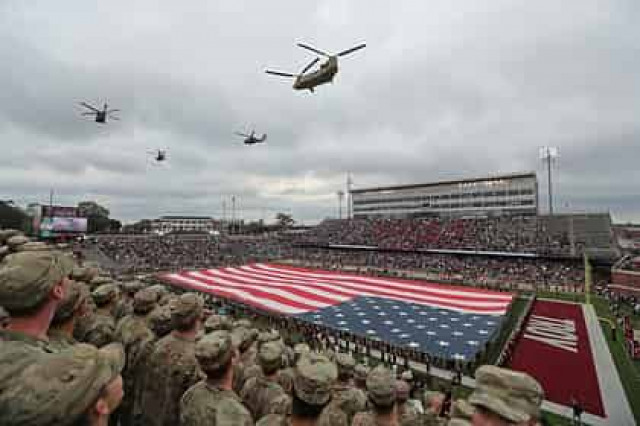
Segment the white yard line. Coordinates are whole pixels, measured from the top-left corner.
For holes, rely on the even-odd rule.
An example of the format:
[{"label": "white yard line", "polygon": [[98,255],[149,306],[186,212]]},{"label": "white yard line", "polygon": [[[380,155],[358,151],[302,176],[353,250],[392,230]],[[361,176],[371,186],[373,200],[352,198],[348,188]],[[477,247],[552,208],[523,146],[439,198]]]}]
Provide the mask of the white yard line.
[{"label": "white yard line", "polygon": [[597,315],[593,306],[589,305],[583,305],[583,312],[588,333],[591,349],[594,359],[601,395],[603,399],[604,409],[608,420],[608,424],[618,426],[632,426],[636,424],[628,401],[617,370],[598,319]]}]

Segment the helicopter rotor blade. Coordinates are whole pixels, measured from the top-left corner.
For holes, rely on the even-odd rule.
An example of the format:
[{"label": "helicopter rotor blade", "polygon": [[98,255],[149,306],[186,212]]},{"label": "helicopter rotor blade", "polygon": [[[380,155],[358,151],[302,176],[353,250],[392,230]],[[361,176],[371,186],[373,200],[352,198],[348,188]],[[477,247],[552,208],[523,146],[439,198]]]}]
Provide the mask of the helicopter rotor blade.
[{"label": "helicopter rotor blade", "polygon": [[362,44],[356,46],[349,49],[343,51],[337,54],[336,56],[340,56],[339,57],[347,55],[363,48],[366,47],[366,43],[362,43]]},{"label": "helicopter rotor blade", "polygon": [[313,47],[305,44],[303,43],[297,43],[298,46],[305,49],[309,50],[315,53],[326,57],[329,57],[332,56],[327,53]]},{"label": "helicopter rotor blade", "polygon": [[294,74],[281,72],[268,70],[265,70],[266,73],[279,76],[286,77],[292,77],[290,78],[296,77]]},{"label": "helicopter rotor blade", "polygon": [[319,58],[317,57],[312,61],[302,70],[300,74],[304,74],[319,61]]},{"label": "helicopter rotor blade", "polygon": [[118,112],[121,110],[119,109],[111,109],[107,111],[109,113]]},{"label": "helicopter rotor blade", "polygon": [[98,114],[95,112],[84,112],[80,114],[83,116],[90,116],[88,115],[94,116]]},{"label": "helicopter rotor blade", "polygon": [[79,104],[84,107],[89,109],[95,112],[101,112],[98,109],[92,106],[85,102],[80,102]]},{"label": "helicopter rotor blade", "polygon": [[236,135],[248,138],[249,136],[249,135],[239,132],[234,132]]},{"label": "helicopter rotor blade", "polygon": [[109,116],[108,118],[112,120],[120,121],[120,118],[113,116]]}]

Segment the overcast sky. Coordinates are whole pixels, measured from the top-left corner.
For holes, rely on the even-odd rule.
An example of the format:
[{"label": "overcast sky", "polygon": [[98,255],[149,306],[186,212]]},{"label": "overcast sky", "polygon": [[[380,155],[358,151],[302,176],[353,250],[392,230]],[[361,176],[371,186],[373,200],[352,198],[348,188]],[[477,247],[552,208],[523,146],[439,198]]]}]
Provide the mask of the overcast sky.
[{"label": "overcast sky", "polygon": [[[561,155],[554,167],[556,207],[576,211],[611,211],[615,220],[640,220],[640,1],[630,0],[344,1],[202,1],[114,0],[108,1],[0,0],[0,197],[21,203],[48,202],[51,187],[57,204],[73,205],[82,200],[95,200],[111,209],[112,215],[127,222],[167,214],[221,215],[224,199],[230,216],[231,196],[237,195],[238,217],[270,219],[281,210],[308,224],[338,213],[337,191],[344,188],[347,171],[352,172],[355,187],[424,182],[527,170],[538,171],[542,201],[546,196],[546,172],[538,156],[539,146],[558,146]],[[332,53],[365,41],[368,47],[342,59],[335,83],[319,87],[314,94],[292,91],[290,80],[264,74],[265,67],[296,73],[315,56],[294,45],[303,41]],[[121,121],[101,126],[80,116],[79,101],[108,104],[121,110]],[[232,132],[252,129],[269,134],[266,145],[246,147]],[[157,166],[146,151],[157,148],[168,148],[168,162]]]}]

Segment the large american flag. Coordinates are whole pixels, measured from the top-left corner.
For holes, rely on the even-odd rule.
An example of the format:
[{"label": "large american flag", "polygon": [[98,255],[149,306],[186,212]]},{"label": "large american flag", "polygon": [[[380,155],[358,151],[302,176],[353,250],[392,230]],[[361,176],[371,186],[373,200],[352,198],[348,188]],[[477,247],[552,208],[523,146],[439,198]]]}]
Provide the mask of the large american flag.
[{"label": "large american flag", "polygon": [[207,293],[255,307],[261,310],[298,318],[308,322],[350,332],[354,334],[387,342],[397,346],[412,348],[447,358],[470,359],[498,329],[503,317],[512,301],[512,294],[473,288],[397,279],[379,278],[272,264],[257,263],[244,266],[181,272],[162,275],[163,279],[177,286]]}]

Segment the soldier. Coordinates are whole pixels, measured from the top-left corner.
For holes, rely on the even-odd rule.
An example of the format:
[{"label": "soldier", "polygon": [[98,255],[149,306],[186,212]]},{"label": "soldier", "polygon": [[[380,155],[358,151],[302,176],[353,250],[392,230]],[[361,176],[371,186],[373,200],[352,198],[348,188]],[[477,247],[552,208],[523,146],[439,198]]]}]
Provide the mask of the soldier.
[{"label": "soldier", "polygon": [[408,402],[410,394],[410,386],[405,380],[396,380],[396,392],[397,412],[398,420],[401,425],[411,422],[418,418],[421,414],[416,407]]},{"label": "soldier", "polygon": [[239,393],[244,385],[245,380],[244,371],[253,364],[252,360],[250,358],[251,354],[249,350],[253,342],[253,333],[247,327],[241,326],[234,329],[231,334],[234,342],[234,346],[239,350],[239,360],[234,367],[234,379],[233,388],[236,393]]},{"label": "soldier", "polygon": [[111,283],[109,284],[103,284],[99,286],[92,292],[92,296],[97,308],[92,317],[91,323],[87,326],[87,330],[81,340],[84,342],[92,344],[97,347],[101,347],[111,342],[115,341],[115,318],[111,315],[117,301],[119,291],[116,284]]},{"label": "soldier", "polygon": [[17,354],[52,352],[53,350],[49,345],[47,332],[58,305],[64,298],[68,281],[67,277],[73,267],[72,259],[62,253],[51,251],[18,252],[7,256],[0,263],[0,306],[4,307],[11,317],[11,321],[6,329],[0,330],[0,354],[7,354],[12,351],[16,350],[9,364],[4,363],[0,377],[5,373],[10,374],[10,370],[20,371],[24,366],[21,362],[27,362],[27,357]]},{"label": "soldier", "polygon": [[354,418],[352,424],[354,426],[390,425],[394,425],[398,424],[397,414],[394,409],[396,400],[395,385],[395,381],[393,375],[390,370],[381,365],[379,365],[370,372],[367,378],[366,384],[370,404],[371,402],[372,412],[358,413]]},{"label": "soldier", "polygon": [[232,331],[232,324],[227,316],[219,315],[210,315],[204,323],[204,327],[206,334],[219,330],[225,330]]},{"label": "soldier", "polygon": [[332,398],[331,407],[340,409],[345,413],[350,424],[355,414],[365,410],[367,399],[365,393],[353,386],[352,382],[355,366],[355,361],[351,355],[344,353],[339,353],[336,357],[336,362],[338,370],[338,380],[332,387]]},{"label": "soldier", "polygon": [[173,325],[171,319],[171,310],[169,305],[165,305],[163,306],[157,306],[148,316],[148,320],[149,326],[156,336],[156,339],[160,339],[164,337],[170,333],[173,329]]},{"label": "soldier", "polygon": [[76,320],[85,314],[87,310],[86,303],[90,296],[89,291],[85,284],[74,281],[70,281],[64,298],[58,306],[52,320],[51,326],[48,331],[49,340],[52,347],[58,350],[62,350],[77,343],[73,335]]},{"label": "soldier", "polygon": [[316,353],[310,353],[300,358],[295,368],[295,375],[293,387],[293,396],[290,416],[271,414],[264,417],[257,422],[256,426],[331,426],[348,426],[346,415],[340,410],[329,413],[324,412],[331,399],[331,387],[337,378],[337,370],[335,365],[324,356]]},{"label": "soldier", "polygon": [[114,318],[116,322],[122,318],[133,313],[134,295],[142,288],[142,284],[138,281],[130,281],[122,284],[122,296],[114,308],[113,313]]},{"label": "soldier", "polygon": [[293,387],[293,382],[295,374],[295,366],[302,356],[310,353],[310,347],[305,343],[297,343],[293,349],[293,354],[292,365],[289,367],[280,371],[278,382],[289,395],[292,395]]},{"label": "soldier", "polygon": [[199,380],[199,373],[195,353],[195,338],[200,325],[203,308],[202,300],[193,293],[185,293],[171,303],[171,316],[174,330],[159,341],[149,359],[146,374],[142,399],[142,424],[150,426],[177,425],[180,417],[179,410],[180,398],[187,389]]},{"label": "soldier", "polygon": [[144,289],[135,294],[132,308],[134,313],[125,317],[118,323],[115,335],[117,340],[123,344],[126,356],[126,363],[122,374],[125,386],[125,396],[117,414],[121,425],[125,426],[134,424],[134,402],[141,397],[144,369],[144,363],[152,351],[155,336],[148,326],[148,315],[154,308],[156,304],[156,294],[152,290]]},{"label": "soldier", "polygon": [[516,424],[534,425],[540,417],[540,406],[544,397],[543,389],[537,381],[527,374],[485,364],[476,370],[476,387],[473,393],[469,398],[469,403],[476,407],[472,419],[472,424],[477,426],[494,425],[498,426]]},{"label": "soldier", "polygon": [[364,392],[366,391],[366,379],[370,370],[368,367],[363,364],[357,364],[354,369],[354,380],[355,386],[359,389]]},{"label": "soldier", "polygon": [[41,360],[22,371],[19,377],[13,380],[0,396],[0,422],[3,426],[26,425],[87,425],[91,426],[106,425],[112,412],[116,409],[122,397],[122,379],[119,373],[125,360],[121,346],[116,344],[109,345],[99,350],[90,345],[80,344],[58,354],[40,355]]},{"label": "soldier", "polygon": [[457,399],[452,405],[450,419],[447,426],[471,426],[471,421],[474,411],[474,407],[465,400],[463,399]]},{"label": "soldier", "polygon": [[251,413],[253,419],[258,420],[268,414],[287,414],[289,410],[290,402],[289,398],[284,390],[278,383],[278,373],[282,364],[282,357],[283,349],[282,345],[273,341],[262,344],[258,353],[258,361],[262,370],[262,375],[248,379],[240,392],[240,397]]},{"label": "soldier", "polygon": [[204,336],[195,346],[195,355],[199,365],[207,378],[190,387],[184,394],[180,402],[180,426],[199,426],[203,425],[220,426],[252,426],[253,422],[250,413],[242,404],[239,398],[232,390],[234,365],[238,360],[238,352],[234,347],[230,333],[225,330],[219,330]]}]

